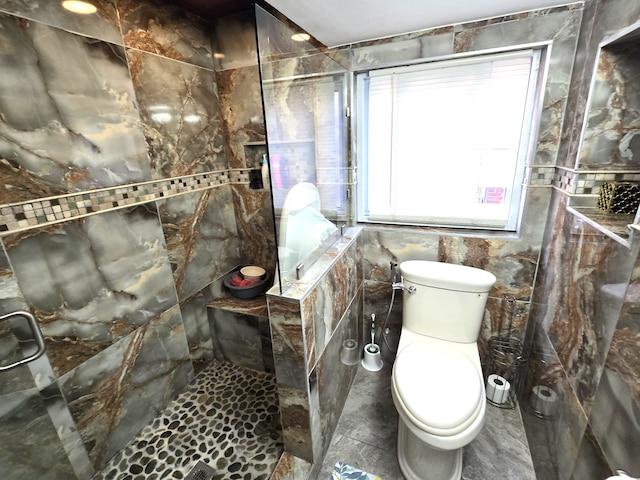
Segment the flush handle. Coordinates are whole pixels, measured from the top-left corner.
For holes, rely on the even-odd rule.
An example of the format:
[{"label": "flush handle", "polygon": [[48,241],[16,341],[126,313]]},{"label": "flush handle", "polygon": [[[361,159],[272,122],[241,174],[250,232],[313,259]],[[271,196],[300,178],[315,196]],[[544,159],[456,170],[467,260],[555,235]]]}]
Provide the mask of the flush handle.
[{"label": "flush handle", "polygon": [[416,287],[412,285],[406,288],[402,282],[394,282],[396,283],[392,283],[392,289],[395,290],[400,290],[408,292],[410,294],[414,294],[416,291]]},{"label": "flush handle", "polygon": [[0,322],[3,321],[8,320],[14,317],[22,317],[26,319],[31,331],[33,339],[36,342],[37,348],[36,352],[29,356],[8,365],[0,366],[0,371],[5,371],[35,360],[44,354],[45,350],[45,342],[35,317],[29,311],[17,311],[1,316],[0,317]]}]

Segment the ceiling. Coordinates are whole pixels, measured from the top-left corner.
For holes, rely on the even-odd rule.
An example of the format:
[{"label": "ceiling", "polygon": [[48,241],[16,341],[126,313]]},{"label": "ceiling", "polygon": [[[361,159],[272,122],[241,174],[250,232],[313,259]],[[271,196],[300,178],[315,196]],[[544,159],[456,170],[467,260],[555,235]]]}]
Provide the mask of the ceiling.
[{"label": "ceiling", "polygon": [[[568,0],[394,0],[266,0],[266,2],[327,46],[331,47],[435,27],[535,9],[572,3]],[[254,0],[175,0],[171,3],[180,4],[182,7],[206,18],[213,18],[245,9],[253,4]]]}]

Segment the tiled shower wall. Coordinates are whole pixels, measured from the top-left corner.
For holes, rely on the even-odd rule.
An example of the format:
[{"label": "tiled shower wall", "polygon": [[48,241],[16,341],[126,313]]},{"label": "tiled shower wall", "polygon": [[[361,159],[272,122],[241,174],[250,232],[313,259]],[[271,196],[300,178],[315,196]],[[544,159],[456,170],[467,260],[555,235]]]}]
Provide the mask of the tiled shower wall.
[{"label": "tiled shower wall", "polygon": [[[552,202],[532,311],[533,353],[531,364],[531,382],[550,385],[558,394],[557,408],[551,417],[542,419],[529,415],[524,417],[538,478],[601,480],[621,468],[636,478],[640,473],[640,461],[636,452],[640,437],[638,425],[640,350],[639,333],[638,238],[625,245],[618,241],[603,228],[587,222],[567,209],[568,205],[597,190],[603,179],[636,181],[640,166],[636,141],[638,104],[637,45],[629,50],[631,58],[625,65],[615,65],[618,59],[605,55],[601,64],[591,106],[587,106],[600,42],[621,30],[637,28],[640,23],[640,6],[632,0],[594,0],[586,5],[563,131],[559,163],[571,169],[575,168],[590,184],[577,184],[556,192]],[[589,126],[580,152],[580,140],[585,122]]]},{"label": "tiled shower wall", "polygon": [[[239,87],[225,83],[220,101],[209,29],[198,18],[177,10],[140,1],[98,2],[99,15],[79,18],[62,11],[58,2],[13,1],[0,5],[3,73],[0,77],[0,174],[0,229],[2,233],[1,280],[2,314],[19,308],[32,310],[46,339],[46,355],[28,365],[1,374],[2,422],[13,427],[0,432],[0,457],[13,459],[0,464],[2,478],[87,478],[125,444],[169,402],[216,353],[212,340],[206,305],[218,278],[241,262],[275,265],[274,238],[267,192],[248,189],[248,166],[224,135],[242,130],[244,124],[226,117]],[[247,113],[256,140],[260,140],[261,102],[255,102],[254,114]],[[253,96],[260,84],[249,86]],[[22,324],[13,328],[21,336]]]}]

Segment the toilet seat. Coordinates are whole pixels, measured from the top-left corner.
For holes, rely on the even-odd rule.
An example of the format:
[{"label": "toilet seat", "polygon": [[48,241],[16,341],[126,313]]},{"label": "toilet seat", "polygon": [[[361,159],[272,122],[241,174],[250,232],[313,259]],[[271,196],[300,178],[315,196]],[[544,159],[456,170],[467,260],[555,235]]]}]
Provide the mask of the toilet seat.
[{"label": "toilet seat", "polygon": [[404,411],[416,427],[431,434],[445,436],[455,435],[466,429],[477,418],[484,400],[484,396],[482,376],[473,360],[464,352],[451,343],[444,345],[435,345],[431,342],[416,341],[411,343],[399,352],[395,361],[392,378],[393,384],[399,401]]}]

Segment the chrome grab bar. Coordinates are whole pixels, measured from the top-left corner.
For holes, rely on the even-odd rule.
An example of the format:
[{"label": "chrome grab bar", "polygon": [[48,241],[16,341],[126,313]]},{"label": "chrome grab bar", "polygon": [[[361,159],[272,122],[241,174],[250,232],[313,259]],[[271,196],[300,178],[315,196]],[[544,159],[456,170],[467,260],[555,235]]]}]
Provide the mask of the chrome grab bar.
[{"label": "chrome grab bar", "polygon": [[11,313],[0,316],[0,322],[10,318],[20,316],[25,318],[30,328],[37,346],[37,349],[35,353],[16,362],[4,366],[0,366],[0,371],[5,371],[35,360],[44,354],[45,350],[45,342],[44,337],[41,332],[36,319],[29,311],[16,311]]}]

